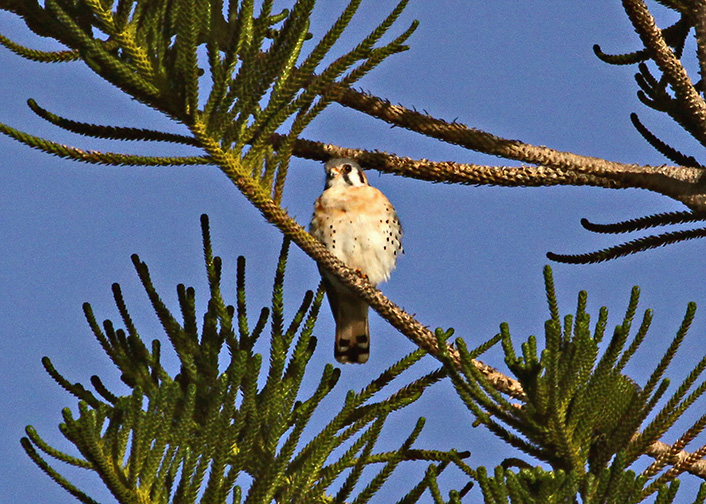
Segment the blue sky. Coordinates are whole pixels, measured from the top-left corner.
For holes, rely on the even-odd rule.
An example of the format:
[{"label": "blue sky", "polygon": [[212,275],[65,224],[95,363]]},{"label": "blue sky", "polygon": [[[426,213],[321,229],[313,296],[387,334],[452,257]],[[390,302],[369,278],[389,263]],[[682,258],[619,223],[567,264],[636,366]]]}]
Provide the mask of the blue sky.
[{"label": "blue sky", "polygon": [[[251,314],[268,302],[280,238],[215,167],[119,168],[91,166],[54,158],[2,137],[0,143],[0,380],[3,467],[0,482],[6,502],[73,502],[72,498],[41,473],[24,454],[18,441],[29,423],[56,446],[70,449],[58,431],[62,408],[77,404],[44,373],[39,359],[47,355],[67,378],[86,383],[93,373],[119,388],[118,377],[84,321],[80,304],[90,301],[99,320],[117,317],[109,285],[120,282],[144,340],[162,335],[129,260],[135,252],[150,266],[155,284],[171,307],[177,310],[175,284],[191,284],[204,304],[206,286],[201,257],[199,214],[209,213],[216,252],[224,258],[226,292],[234,292],[235,257],[247,256]],[[397,30],[402,31],[413,18],[422,21],[406,53],[392,57],[358,84],[378,96],[508,138],[622,162],[661,164],[667,162],[633,130],[628,116],[633,111],[666,140],[699,158],[698,145],[662,116],[642,106],[635,96],[634,67],[612,67],[599,62],[591,50],[596,42],[608,53],[638,50],[638,41],[618,2],[445,2],[443,8],[412,0]],[[370,171],[370,182],[384,191],[396,207],[404,227],[406,252],[383,292],[429,327],[451,327],[472,346],[496,334],[500,322],[507,321],[518,343],[531,334],[542,335],[547,312],[541,274],[546,252],[579,253],[615,244],[619,238],[593,235],[579,227],[580,218],[608,222],[684,208],[670,199],[646,191],[585,188],[503,188],[436,185]],[[598,265],[580,266],[553,265],[562,314],[573,312],[578,290],[587,289],[591,314],[604,304],[611,310],[610,327],[620,322],[633,284],[642,287],[641,309],[654,308],[655,318],[648,339],[627,372],[642,384],[679,327],[688,300],[701,303],[705,296],[703,241],[694,241]],[[185,131],[119,92],[79,63],[48,65],[28,62],[0,48],[0,123],[81,148],[174,155],[185,150],[175,146],[126,145],[78,137],[46,124],[26,107],[28,97],[57,114],[84,121]],[[420,415],[428,420],[417,447],[471,450],[470,464],[492,467],[508,456],[519,456],[481,429],[470,428],[472,418],[448,384],[434,386],[417,405],[389,420],[390,448],[402,442]],[[411,157],[499,165],[507,163],[380,123],[334,104],[303,133],[305,137],[345,146],[382,150]],[[358,389],[414,347],[375,315],[371,316],[372,352],[368,365],[343,367],[339,390]],[[324,170],[317,162],[294,159],[283,203],[300,224],[308,224],[313,202],[323,188]],[[304,291],[318,285],[317,267],[300,251],[292,250],[286,287],[292,313]],[[700,309],[672,373],[676,382],[703,356],[706,311]],[[350,47],[393,7],[390,1],[367,2],[340,50]],[[0,33],[33,47],[47,50],[56,46],[31,34],[14,15],[0,12]],[[332,359],[333,323],[326,307],[315,332],[319,339],[311,376]],[[380,494],[380,503],[398,499],[419,480],[425,467],[411,464]],[[311,29],[317,37],[344,6],[343,2],[322,2]],[[111,502],[95,477],[79,473],[74,480],[103,502]],[[500,351],[492,351],[483,360],[504,370]],[[444,492],[463,485],[457,473],[446,478]],[[419,369],[433,369],[436,363],[430,358]]]}]

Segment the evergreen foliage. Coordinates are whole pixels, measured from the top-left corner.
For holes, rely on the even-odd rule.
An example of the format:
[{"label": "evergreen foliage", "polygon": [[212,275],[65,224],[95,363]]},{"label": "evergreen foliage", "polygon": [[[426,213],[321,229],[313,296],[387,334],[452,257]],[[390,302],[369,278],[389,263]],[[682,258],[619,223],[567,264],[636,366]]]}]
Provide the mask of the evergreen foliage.
[{"label": "evergreen foliage", "polygon": [[[637,65],[638,71],[634,76],[638,87],[637,97],[647,107],[667,115],[693,138],[706,147],[706,138],[702,121],[694,118],[694,98],[705,90],[706,64],[706,39],[704,35],[703,7],[670,0],[657,0],[678,19],[670,26],[659,31],[661,40],[650,40],[643,34],[644,50],[620,54],[606,54],[597,43],[593,48],[595,54],[601,61],[613,65]],[[605,249],[583,254],[564,254],[548,253],[547,257],[553,261],[576,264],[584,264],[605,261],[676,243],[706,237],[706,228],[702,228],[673,231],[634,239]],[[703,170],[704,166],[693,156],[685,154],[661,139],[640,120],[637,114],[631,113],[630,118],[634,127],[647,143],[669,160],[679,165]],[[702,209],[692,209],[676,222],[673,213],[661,213],[630,220],[630,226],[623,226],[621,222],[609,226],[612,232],[621,233],[684,222],[702,222],[706,220],[706,215]],[[689,92],[684,85],[684,67],[666,64],[666,59],[683,60],[684,50],[692,30],[696,41],[700,80],[692,86],[689,80]],[[639,15],[635,9],[633,24],[639,19],[648,27],[652,23],[643,15]],[[647,64],[651,60],[657,63],[657,72],[652,71]],[[585,226],[589,231],[602,232],[606,231]]]},{"label": "evergreen foliage", "polygon": [[[589,184],[604,187],[646,187],[690,204],[690,211],[654,215],[610,225],[583,224],[589,231],[617,233],[704,220],[703,205],[688,173],[665,184],[629,178],[636,171],[612,172],[619,164],[510,141],[454,121],[447,122],[350,88],[391,54],[402,52],[417,23],[389,36],[408,0],[400,0],[384,20],[347,52],[331,54],[362,2],[349,0],[334,23],[318,37],[310,29],[315,0],[292,0],[290,9],[276,11],[273,0],[2,0],[0,8],[20,15],[34,33],[58,41],[66,50],[36,51],[0,35],[0,44],[28,60],[50,63],[81,61],[120,90],[186,127],[183,134],[91,123],[59,116],[29,100],[29,106],[37,115],[66,130],[91,137],[125,141],[169,142],[195,148],[191,156],[152,156],[90,151],[64,145],[0,124],[0,132],[52,155],[100,165],[121,166],[215,165],[285,237],[275,275],[271,306],[261,310],[253,325],[246,304],[245,259],[238,258],[235,307],[227,304],[220,289],[222,262],[212,251],[207,218],[202,220],[209,299],[205,314],[197,316],[195,289],[177,286],[180,315],[174,315],[155,290],[146,264],[133,255],[136,271],[180,365],[176,374],[162,366],[162,340],[144,341],[134,324],[118,284],[112,286],[123,329],[97,320],[90,305],[83,308],[92,332],[120,373],[128,392],[110,390],[98,376],[91,379],[92,388],[70,381],[45,357],[45,370],[79,401],[77,411],[65,409],[61,432],[79,453],[78,457],[49,446],[31,426],[21,443],[29,456],[47,474],[82,503],[96,502],[61,474],[50,459],[95,472],[120,503],[201,503],[368,502],[402,462],[421,461],[428,466],[423,479],[398,502],[411,503],[431,497],[435,503],[458,503],[476,482],[486,503],[637,503],[653,496],[658,504],[674,503],[681,473],[706,474],[693,469],[706,453],[706,445],[690,453],[682,451],[706,428],[706,414],[699,418],[670,446],[660,447],[662,437],[706,391],[705,356],[669,397],[666,373],[694,318],[695,306],[690,303],[680,329],[645,384],[637,384],[624,370],[645,340],[653,315],[648,309],[636,324],[639,291],[634,288],[624,318],[605,342],[608,311],[602,308],[593,326],[586,310],[586,293],[580,293],[575,314],[561,318],[549,268],[544,272],[550,315],[544,326],[544,348],[533,335],[516,351],[505,323],[496,336],[472,350],[460,339],[448,346],[453,329],[431,332],[339,262],[299,226],[281,206],[290,159],[295,150],[318,160],[342,149],[298,137],[333,100],[388,123],[476,151],[531,163],[537,167],[486,167],[405,159],[381,152],[352,151],[375,167],[433,181],[514,185]],[[318,432],[302,434],[336,388],[340,372],[327,364],[314,391],[300,387],[316,345],[314,330],[324,291],[307,292],[290,321],[284,316],[284,280],[289,242],[297,245],[420,346],[357,392],[348,391],[341,407]],[[430,386],[448,376],[478,425],[546,467],[535,467],[523,459],[509,458],[492,472],[466,465],[467,452],[413,449],[425,421],[420,419],[397,450],[374,452],[388,416],[417,401]],[[669,116],[706,146],[705,115],[689,92],[696,91],[674,76],[676,65],[658,64],[660,76],[643,63],[661,55],[645,41],[645,49],[622,55],[595,54],[610,65],[638,64],[639,97],[648,106]],[[680,19],[659,33],[673,58],[680,58],[692,28],[696,31],[702,73],[706,73],[706,27],[683,1],[659,0]],[[549,254],[552,260],[576,263],[595,262],[706,235],[704,228],[646,237],[586,255]],[[633,115],[633,124],[649,144],[683,168],[704,169],[695,159],[667,145]],[[429,351],[444,367],[396,388],[390,386]],[[496,343],[501,343],[514,380],[475,360]],[[443,497],[437,477],[452,464],[461,470],[470,483]],[[655,461],[638,474],[634,463],[646,453]],[[254,350],[269,331],[268,360]],[[624,1],[630,12],[640,8],[642,2]],[[706,501],[703,484],[693,504]]]},{"label": "evergreen foliage", "polygon": [[[607,326],[608,310],[603,306],[593,327],[586,309],[587,295],[582,290],[579,294],[576,312],[561,319],[550,267],[545,267],[545,279],[550,318],[545,324],[544,348],[540,353],[536,337],[531,336],[521,345],[522,353],[519,357],[512,342],[507,324],[502,324],[497,338],[502,340],[507,366],[519,381],[526,395],[522,404],[512,403],[496,391],[473,363],[475,352],[469,352],[463,339],[455,340],[462,360],[459,368],[447,358],[445,366],[458,394],[475,418],[477,425],[484,425],[502,440],[530,456],[550,464],[552,471],[530,466],[525,460],[511,459],[490,478],[484,469],[477,470],[477,478],[487,502],[564,502],[580,493],[583,502],[638,503],[656,491],[662,493],[686,467],[678,464],[665,473],[661,471],[678,450],[695,438],[706,426],[706,416],[701,417],[684,433],[672,452],[658,458],[652,466],[638,475],[628,468],[706,391],[706,381],[697,382],[706,368],[706,355],[694,368],[660,410],[655,409],[668,389],[669,381],[663,376],[685,337],[696,310],[695,303],[689,305],[680,329],[646,383],[642,387],[622,372],[645,339],[652,320],[652,310],[646,310],[636,331],[631,335],[639,298],[639,288],[634,288],[623,320],[615,329],[602,354],[600,348]],[[436,335],[444,342],[453,332],[439,330]],[[520,472],[510,471],[511,466],[520,467]],[[654,414],[653,420],[646,422],[649,414]]]},{"label": "evergreen foliage", "polygon": [[[245,259],[238,259],[236,308],[225,303],[220,288],[223,261],[212,253],[207,217],[202,216],[203,237],[210,298],[199,330],[194,289],[177,286],[182,321],[177,319],[164,304],[152,284],[147,266],[133,255],[136,270],[181,366],[174,377],[162,365],[160,339],[154,339],[148,349],[130,316],[118,285],[113,284],[113,292],[125,329],[117,329],[109,319],[99,326],[88,303],[83,308],[95,337],[121,373],[121,379],[132,391],[125,395],[109,390],[97,376],[92,378],[93,391],[67,379],[45,358],[46,371],[79,401],[78,413],[65,409],[61,431],[80,453],[78,458],[49,446],[31,426],[21,443],[34,462],[81,502],[93,504],[94,500],[67,480],[42,454],[77,467],[94,470],[119,502],[208,503],[243,502],[368,502],[400,463],[413,460],[432,462],[436,475],[452,464],[473,475],[462,459],[469,453],[445,452],[412,448],[425,422],[421,418],[398,450],[374,453],[374,448],[388,416],[421,398],[423,391],[446,375],[441,369],[416,379],[381,398],[393,381],[422,358],[425,352],[418,350],[394,364],[359,392],[349,391],[341,410],[331,415],[328,423],[305,444],[302,435],[323,401],[335,388],[341,372],[328,363],[322,372],[317,388],[310,394],[300,388],[317,341],[313,334],[324,291],[307,292],[290,322],[284,316],[284,278],[289,243],[285,238],[276,271],[271,307],[262,309],[251,330],[245,298]],[[415,502],[436,479],[427,476],[402,502]],[[254,351],[255,345],[266,333],[269,325],[269,361]],[[361,479],[364,469],[382,466],[373,476]]]},{"label": "evergreen foliage", "polygon": [[[158,165],[217,164],[243,192],[280,203],[294,141],[305,128],[330,102],[337,89],[349,87],[389,56],[407,49],[404,43],[418,26],[416,22],[387,44],[380,44],[409,1],[401,0],[389,15],[351,50],[326,65],[322,64],[357,12],[362,0],[351,0],[331,28],[314,44],[309,28],[315,0],[298,0],[292,8],[273,13],[273,2],[238,1],[208,0],[151,1],[49,0],[43,8],[34,0],[23,2],[1,0],[0,7],[28,18],[28,26],[39,35],[52,37],[71,49],[44,53],[21,46],[6,37],[0,37],[0,43],[22,57],[43,62],[65,62],[80,58],[96,73],[131,96],[188,127],[192,135],[182,136],[133,128],[113,128],[60,118],[30,103],[33,110],[59,126],[83,135],[120,140],[145,140],[187,143],[204,149],[210,155],[181,158],[121,155],[107,152],[88,152],[41,139],[0,124],[0,131],[32,147],[60,156],[92,163],[112,165]],[[273,134],[277,141],[277,150],[273,150]]]}]

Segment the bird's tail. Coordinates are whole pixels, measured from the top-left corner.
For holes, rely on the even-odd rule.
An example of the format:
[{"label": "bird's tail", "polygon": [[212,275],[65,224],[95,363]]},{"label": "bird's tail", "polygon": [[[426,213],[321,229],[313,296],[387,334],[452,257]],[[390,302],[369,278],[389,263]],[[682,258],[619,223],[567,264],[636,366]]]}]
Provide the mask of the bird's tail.
[{"label": "bird's tail", "polygon": [[368,316],[368,304],[356,296],[338,291],[337,309],[334,315],[336,323],[336,335],[334,355],[337,361],[343,363],[364,363],[369,359],[370,343]]}]

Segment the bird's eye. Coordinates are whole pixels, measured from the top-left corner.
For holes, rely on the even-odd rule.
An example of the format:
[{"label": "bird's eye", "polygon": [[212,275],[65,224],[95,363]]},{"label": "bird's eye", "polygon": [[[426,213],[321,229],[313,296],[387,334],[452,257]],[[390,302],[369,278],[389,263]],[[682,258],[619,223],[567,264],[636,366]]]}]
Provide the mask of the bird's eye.
[{"label": "bird's eye", "polygon": [[347,164],[342,166],[342,171],[344,174],[349,174],[352,170],[353,169],[351,165],[349,164]]}]

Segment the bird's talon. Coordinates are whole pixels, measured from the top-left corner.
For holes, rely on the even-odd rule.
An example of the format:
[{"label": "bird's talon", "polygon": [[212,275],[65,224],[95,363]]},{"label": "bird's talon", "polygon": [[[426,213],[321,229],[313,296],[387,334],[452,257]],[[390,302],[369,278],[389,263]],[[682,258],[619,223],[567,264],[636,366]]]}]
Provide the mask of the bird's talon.
[{"label": "bird's talon", "polygon": [[360,269],[356,268],[355,271],[356,274],[360,277],[366,280],[368,280],[368,275],[361,271]]}]

